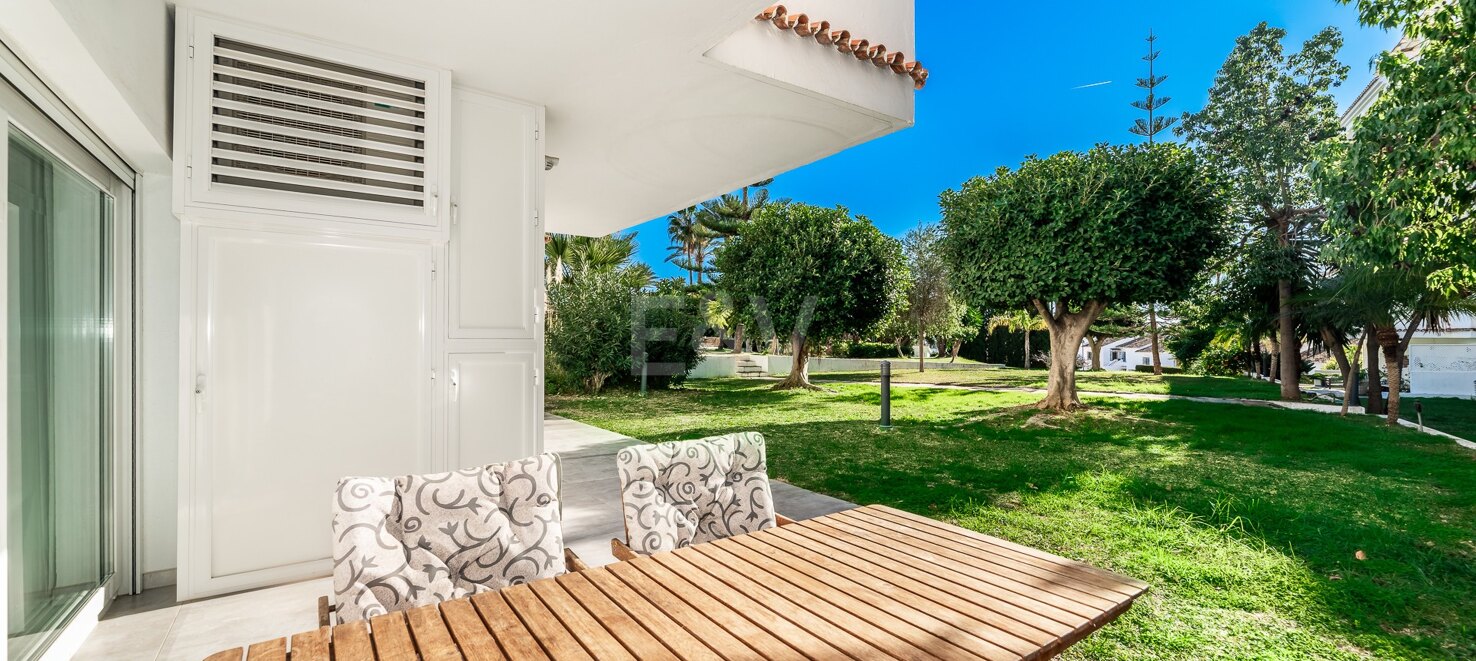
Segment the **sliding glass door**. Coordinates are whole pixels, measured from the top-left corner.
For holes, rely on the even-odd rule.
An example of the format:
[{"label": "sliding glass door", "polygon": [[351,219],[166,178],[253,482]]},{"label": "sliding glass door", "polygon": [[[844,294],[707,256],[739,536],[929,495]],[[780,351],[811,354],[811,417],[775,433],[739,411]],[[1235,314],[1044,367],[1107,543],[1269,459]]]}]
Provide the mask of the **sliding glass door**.
[{"label": "sliding glass door", "polygon": [[35,659],[88,600],[105,585],[112,572],[114,406],[114,273],[116,200],[109,182],[86,176],[17,125],[7,125],[5,238],[7,454],[6,458],[8,658]]}]

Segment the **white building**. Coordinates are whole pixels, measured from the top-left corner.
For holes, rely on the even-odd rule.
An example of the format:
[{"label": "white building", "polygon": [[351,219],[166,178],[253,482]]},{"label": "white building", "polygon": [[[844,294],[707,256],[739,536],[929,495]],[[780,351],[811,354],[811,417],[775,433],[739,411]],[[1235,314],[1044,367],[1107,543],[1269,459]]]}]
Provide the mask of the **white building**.
[{"label": "white building", "polygon": [[[1133,371],[1139,366],[1152,366],[1151,338],[1147,336],[1130,337],[1113,339],[1104,344],[1101,349],[1101,366],[1103,370],[1114,371]],[[1176,357],[1160,344],[1160,366],[1167,368],[1175,368],[1179,367]],[[1080,364],[1091,365],[1092,353],[1090,343],[1084,340],[1078,355]]]},{"label": "white building", "polygon": [[0,535],[7,554],[5,611],[12,659],[69,655],[113,596],[173,583],[184,600],[325,575],[330,571],[328,495],[340,476],[422,473],[530,455],[542,449],[542,237],[545,232],[607,234],[909,126],[926,70],[916,64],[911,0],[805,0],[807,15],[765,12],[769,0],[664,2],[409,2],[386,0],[11,0],[0,13],[0,112],[8,133],[0,277],[9,304],[0,308],[0,421],[10,448],[0,463],[8,510]]}]

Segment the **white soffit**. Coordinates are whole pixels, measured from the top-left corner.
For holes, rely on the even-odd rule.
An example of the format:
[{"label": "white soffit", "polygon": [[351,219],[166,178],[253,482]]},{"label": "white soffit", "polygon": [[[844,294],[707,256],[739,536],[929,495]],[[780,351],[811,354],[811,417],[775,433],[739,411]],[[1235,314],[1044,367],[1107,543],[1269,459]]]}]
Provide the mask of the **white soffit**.
[{"label": "white soffit", "polygon": [[[597,0],[406,3],[399,0],[184,0],[177,4],[388,56],[453,70],[454,84],[546,106],[547,153],[561,159],[546,180],[546,218],[549,231],[599,235],[624,228],[765,177],[778,174],[912,124],[912,81],[754,19],[772,0],[703,0],[616,2]],[[802,0],[785,5],[863,37],[871,34],[913,57],[911,0],[812,0],[813,8]]]}]

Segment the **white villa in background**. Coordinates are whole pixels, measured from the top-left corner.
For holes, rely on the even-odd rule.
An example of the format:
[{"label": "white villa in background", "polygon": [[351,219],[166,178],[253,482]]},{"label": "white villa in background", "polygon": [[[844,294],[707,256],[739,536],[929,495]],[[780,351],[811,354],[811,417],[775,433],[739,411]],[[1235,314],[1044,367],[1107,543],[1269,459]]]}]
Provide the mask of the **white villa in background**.
[{"label": "white villa in background", "polygon": [[[1476,397],[1476,317],[1465,315],[1455,319],[1448,328],[1441,331],[1417,330],[1411,341],[1407,356],[1408,365],[1405,373],[1411,394],[1420,395]],[[1352,136],[1356,119],[1367,113],[1374,103],[1387,87],[1387,80],[1375,73],[1373,80],[1366,86],[1341,117],[1343,129]],[[1396,51],[1418,55],[1419,44],[1403,37],[1395,47]]]},{"label": "white villa in background", "polygon": [[1,524],[10,659],[68,658],[114,596],[171,584],[182,601],[330,574],[330,495],[340,476],[427,473],[527,456],[543,450],[543,237],[546,231],[598,235],[622,229],[913,125],[915,92],[928,78],[914,57],[913,0],[802,0],[785,11],[764,0],[437,2],[390,0],[9,0],[0,14],[0,120],[7,133],[0,225],[0,369],[0,427],[8,433],[0,474],[8,511]]},{"label": "white villa in background", "polygon": [[[1152,366],[1151,338],[1146,335],[1114,339],[1103,345],[1101,352],[1101,368],[1110,371],[1132,371],[1141,366]],[[1179,364],[1176,357],[1160,343],[1160,364],[1167,368],[1178,368]],[[1091,345],[1084,340],[1078,355],[1080,364],[1090,365],[1092,357]]]}]

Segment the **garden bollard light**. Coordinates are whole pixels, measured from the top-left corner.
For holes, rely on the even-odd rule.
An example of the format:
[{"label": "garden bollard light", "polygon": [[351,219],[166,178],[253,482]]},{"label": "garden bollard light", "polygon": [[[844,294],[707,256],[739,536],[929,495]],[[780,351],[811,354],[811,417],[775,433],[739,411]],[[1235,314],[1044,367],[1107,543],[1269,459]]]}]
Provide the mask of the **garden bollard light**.
[{"label": "garden bollard light", "polygon": [[1415,408],[1417,416],[1417,420],[1419,428],[1422,433],[1425,431],[1423,423],[1423,418],[1422,414],[1423,410],[1422,402],[1415,402]]},{"label": "garden bollard light", "polygon": [[882,360],[881,365],[881,414],[880,427],[883,429],[891,429],[890,393],[891,365],[890,361]]}]

